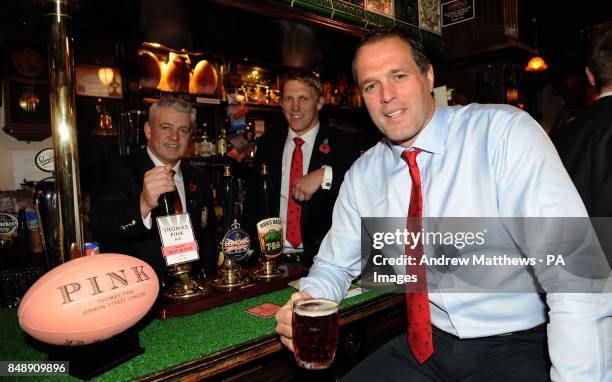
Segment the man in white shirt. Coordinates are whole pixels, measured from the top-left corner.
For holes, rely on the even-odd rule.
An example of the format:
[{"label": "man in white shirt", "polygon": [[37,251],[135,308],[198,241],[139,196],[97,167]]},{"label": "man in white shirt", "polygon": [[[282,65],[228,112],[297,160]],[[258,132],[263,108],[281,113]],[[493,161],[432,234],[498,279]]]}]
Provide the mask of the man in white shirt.
[{"label": "man in white shirt", "polygon": [[[394,28],[372,31],[362,39],[353,62],[354,73],[372,120],[386,137],[357,161],[347,173],[334,209],[332,228],[325,237],[308,276],[301,280],[300,289],[277,314],[277,330],[283,343],[293,351],[291,302],[299,298],[320,297],[339,301],[345,296],[350,284],[361,273],[361,218],[368,217],[587,217],[586,211],[546,134],[528,114],[507,105],[469,105],[465,107],[437,107],[431,94],[434,82],[433,69],[421,46]],[[409,330],[381,347],[348,373],[344,380],[469,381],[597,381],[612,380],[612,299],[605,293],[547,293],[545,303],[537,293],[503,293],[503,284],[498,293],[443,293],[435,290],[406,292]],[[530,283],[540,283],[546,292],[554,289],[540,266],[522,269],[516,276]],[[516,238],[509,228],[506,239],[511,245]],[[501,284],[514,280],[499,280]]]},{"label": "man in white shirt", "polygon": [[155,269],[160,280],[164,280],[167,275],[165,262],[161,250],[161,243],[154,217],[165,214],[160,208],[160,196],[166,193],[172,212],[188,212],[200,250],[200,260],[192,269],[195,277],[215,272],[214,229],[210,224],[209,213],[212,209],[212,199],[210,195],[210,183],[207,174],[181,160],[187,153],[196,121],[195,109],[183,100],[166,97],[161,99],[150,107],[148,122],[144,125],[147,139],[147,149],[110,161],[105,175],[92,196],[91,230],[95,239],[100,242],[102,251],[123,253],[143,259]]},{"label": "man in white shirt", "polygon": [[[325,234],[331,225],[331,216],[333,207],[346,171],[359,155],[359,148],[356,135],[330,128],[320,122],[319,113],[324,105],[320,80],[313,72],[295,68],[281,79],[281,105],[289,129],[266,133],[258,144],[254,172],[258,175],[261,163],[267,163],[274,186],[272,200],[279,201],[273,205],[271,216],[278,216],[282,219],[284,253],[287,258],[291,259],[301,255],[301,262],[305,265],[310,265]],[[256,180],[252,179],[252,188],[247,194],[246,216],[248,229],[253,229],[257,221],[262,215],[255,186]]]}]

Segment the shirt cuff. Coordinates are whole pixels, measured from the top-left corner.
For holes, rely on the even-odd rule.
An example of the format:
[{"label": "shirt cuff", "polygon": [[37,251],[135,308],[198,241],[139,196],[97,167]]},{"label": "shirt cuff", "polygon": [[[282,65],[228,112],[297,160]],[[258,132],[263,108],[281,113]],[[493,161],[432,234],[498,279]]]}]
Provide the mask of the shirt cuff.
[{"label": "shirt cuff", "polygon": [[150,211],[144,218],[142,218],[143,223],[146,228],[150,230],[152,226],[151,213]]},{"label": "shirt cuff", "polygon": [[332,185],[333,177],[333,172],[332,167],[327,165],[323,165],[322,167],[324,170],[324,174],[321,186],[322,189],[326,190],[330,190]]}]

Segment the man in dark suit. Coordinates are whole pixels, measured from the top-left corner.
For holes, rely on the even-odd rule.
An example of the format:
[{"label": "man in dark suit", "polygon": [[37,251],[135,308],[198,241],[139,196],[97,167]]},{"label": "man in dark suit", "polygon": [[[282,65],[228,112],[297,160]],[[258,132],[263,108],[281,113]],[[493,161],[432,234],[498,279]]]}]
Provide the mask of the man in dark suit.
[{"label": "man in dark suit", "polygon": [[181,161],[188,149],[195,124],[195,110],[181,99],[163,98],[150,107],[149,119],[144,128],[147,141],[147,149],[110,162],[106,173],[92,198],[91,227],[94,238],[99,241],[103,252],[115,252],[127,254],[144,260],[154,268],[159,278],[167,282],[167,267],[161,251],[161,242],[156,223],[156,216],[164,215],[160,205],[160,196],[165,193],[175,211],[180,210],[188,212],[199,248],[200,261],[192,262],[192,274],[200,277],[215,272],[216,255],[214,249],[214,227],[209,226],[213,219],[208,218],[212,210],[212,199],[210,195],[210,184],[207,174]]},{"label": "man in dark suit", "polygon": [[[280,216],[283,222],[283,231],[284,253],[287,258],[295,259],[294,255],[303,252],[300,259],[304,265],[312,265],[312,258],[317,254],[321,241],[331,225],[331,218],[334,204],[345,173],[359,155],[359,148],[357,136],[328,127],[319,122],[319,112],[324,104],[320,80],[314,73],[296,68],[281,79],[281,104],[289,129],[265,134],[258,144],[254,170],[257,174],[262,163],[268,164],[273,184],[273,200],[279,202],[274,204],[272,216]],[[251,189],[247,196],[246,221],[250,230],[254,229],[257,218],[261,216],[255,186],[256,182],[253,178]]]},{"label": "man in dark suit", "polygon": [[608,26],[596,39],[588,61],[586,72],[590,84],[596,86],[600,94],[598,100],[580,116],[561,129],[551,137],[567,170],[578,190],[590,215],[605,217],[612,216],[612,158],[611,154],[612,136],[612,27]]}]

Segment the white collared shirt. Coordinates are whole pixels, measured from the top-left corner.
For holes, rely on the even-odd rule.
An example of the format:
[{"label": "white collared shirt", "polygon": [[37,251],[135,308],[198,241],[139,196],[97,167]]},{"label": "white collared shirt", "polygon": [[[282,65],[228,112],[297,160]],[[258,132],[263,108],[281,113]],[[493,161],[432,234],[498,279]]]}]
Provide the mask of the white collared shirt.
[{"label": "white collared shirt", "polygon": [[[464,107],[437,107],[431,120],[421,131],[413,145],[423,150],[417,157],[423,197],[423,217],[587,217],[587,212],[553,145],[541,127],[526,113],[508,105],[484,105],[472,104]],[[549,351],[553,365],[551,376],[552,380],[583,381],[612,381],[612,301],[606,293],[548,293],[544,303],[537,293],[442,293],[433,291],[429,293],[432,324],[438,328],[461,338],[473,338],[495,335],[532,328],[549,320],[548,329]],[[411,178],[408,167],[401,157],[405,148],[380,142],[354,163],[346,175],[334,208],[332,226],[324,239],[308,276],[301,279],[300,289],[312,295],[339,301],[345,296],[352,280],[361,273],[361,217],[405,217],[409,207]],[[523,282],[534,283],[527,271],[518,275]]]},{"label": "white collared shirt", "polygon": [[[187,212],[186,205],[186,198],[184,186],[184,183],[180,166],[181,161],[179,160],[174,167],[171,168],[175,171],[174,177],[174,181],[181,200],[183,211]],[[165,166],[163,162],[157,158],[147,145],[146,150],[150,158],[153,162],[155,166]],[[150,211],[143,219],[143,223],[147,229],[151,229],[152,226],[151,213]]]}]

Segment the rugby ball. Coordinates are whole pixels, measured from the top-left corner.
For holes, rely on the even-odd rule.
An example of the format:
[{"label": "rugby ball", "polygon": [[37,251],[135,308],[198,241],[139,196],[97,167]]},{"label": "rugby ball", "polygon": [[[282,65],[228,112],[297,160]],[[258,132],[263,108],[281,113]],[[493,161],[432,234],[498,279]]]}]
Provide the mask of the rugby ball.
[{"label": "rugby ball", "polygon": [[156,56],[152,53],[148,51],[140,51],[138,58],[138,65],[140,73],[140,79],[139,83],[141,88],[157,88],[160,82],[161,78],[161,70],[159,62]]},{"label": "rugby ball", "polygon": [[167,89],[161,89],[175,92],[187,93],[189,90],[190,71],[187,60],[184,56],[175,55],[173,59],[168,62],[166,69],[166,83]]},{"label": "rugby ball", "polygon": [[214,94],[217,88],[218,80],[217,72],[214,66],[206,60],[201,60],[196,66],[189,85],[189,92],[195,94]]},{"label": "rugby ball", "polygon": [[90,344],[104,340],[120,333],[134,325],[150,310],[160,292],[158,279],[152,267],[142,260],[126,255],[109,253],[77,258],[52,269],[35,282],[22,299],[18,311],[19,323],[22,329],[36,339],[50,344],[70,346]]}]

